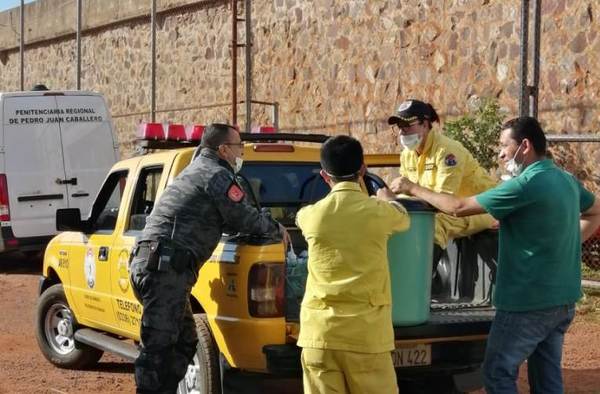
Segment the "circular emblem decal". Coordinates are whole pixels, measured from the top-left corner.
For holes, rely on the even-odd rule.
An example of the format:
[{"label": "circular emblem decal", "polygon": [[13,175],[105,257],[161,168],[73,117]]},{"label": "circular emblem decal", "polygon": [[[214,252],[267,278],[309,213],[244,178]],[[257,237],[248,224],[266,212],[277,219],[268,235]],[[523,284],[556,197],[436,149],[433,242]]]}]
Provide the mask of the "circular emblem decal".
[{"label": "circular emblem decal", "polygon": [[119,277],[118,282],[120,289],[124,292],[126,292],[129,286],[129,252],[127,249],[123,249],[120,253],[118,259],[118,267]]},{"label": "circular emblem decal", "polygon": [[87,284],[89,288],[94,288],[95,284],[96,274],[96,269],[94,255],[92,248],[88,248],[86,254],[84,261],[84,272]]}]

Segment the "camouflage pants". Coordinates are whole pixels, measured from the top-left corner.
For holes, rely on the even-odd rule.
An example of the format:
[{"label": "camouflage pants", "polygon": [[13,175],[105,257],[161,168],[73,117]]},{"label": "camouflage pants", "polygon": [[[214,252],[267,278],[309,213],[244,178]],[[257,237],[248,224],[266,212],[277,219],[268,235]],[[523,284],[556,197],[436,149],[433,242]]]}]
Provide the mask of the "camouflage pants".
[{"label": "camouflage pants", "polygon": [[137,393],[176,393],[178,383],[185,375],[187,368],[195,353],[198,341],[195,324],[189,299],[191,290],[198,276],[189,268],[180,273],[172,269],[164,271],[151,271],[146,270],[147,258],[137,257],[132,260],[130,268],[130,279],[134,293],[143,306],[142,322],[140,331],[142,345],[140,354],[135,363],[135,377],[137,389]]}]

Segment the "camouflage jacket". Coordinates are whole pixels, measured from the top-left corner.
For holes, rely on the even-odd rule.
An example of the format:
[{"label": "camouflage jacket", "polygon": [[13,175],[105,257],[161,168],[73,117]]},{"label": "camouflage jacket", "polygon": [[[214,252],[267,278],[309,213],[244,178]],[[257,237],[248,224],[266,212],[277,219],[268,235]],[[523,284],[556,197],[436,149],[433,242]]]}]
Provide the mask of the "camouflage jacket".
[{"label": "camouflage jacket", "polygon": [[261,235],[280,240],[281,236],[277,222],[272,219],[268,213],[261,212],[249,204],[245,193],[236,181],[232,168],[227,162],[219,158],[214,150],[202,149],[201,153],[165,189],[147,220],[140,240],[172,239],[177,247],[189,249],[201,263],[207,261],[218,243],[225,228],[246,234]]}]

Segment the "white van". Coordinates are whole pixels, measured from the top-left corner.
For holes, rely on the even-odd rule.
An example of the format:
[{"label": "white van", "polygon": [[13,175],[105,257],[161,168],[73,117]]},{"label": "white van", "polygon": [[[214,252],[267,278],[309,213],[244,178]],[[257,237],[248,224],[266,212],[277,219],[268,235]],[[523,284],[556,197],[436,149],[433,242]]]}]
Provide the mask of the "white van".
[{"label": "white van", "polygon": [[57,208],[78,208],[86,216],[107,172],[118,159],[118,144],[113,132],[112,120],[103,97],[97,93],[81,91],[44,91],[0,93],[0,221],[1,229],[0,252],[15,250],[34,252],[43,250],[49,240],[56,232],[55,218]]}]

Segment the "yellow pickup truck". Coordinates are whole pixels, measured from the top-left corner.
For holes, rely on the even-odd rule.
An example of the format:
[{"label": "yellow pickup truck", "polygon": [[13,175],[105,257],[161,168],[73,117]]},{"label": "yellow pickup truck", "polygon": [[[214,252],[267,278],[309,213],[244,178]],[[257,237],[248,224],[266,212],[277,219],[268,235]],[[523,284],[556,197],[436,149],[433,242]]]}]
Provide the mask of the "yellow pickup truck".
[{"label": "yellow pickup truck", "polygon": [[[174,148],[143,155],[119,162],[113,166],[97,196],[88,218],[82,219],[78,208],[57,211],[57,228],[63,231],[51,240],[45,252],[37,311],[36,334],[41,351],[50,362],[61,368],[85,368],[97,362],[105,350],[132,360],[138,355],[139,331],[142,308],[133,295],[128,274],[129,257],[136,239],[144,228],[145,220],[161,192],[193,158],[195,148],[184,144],[145,141],[145,148]],[[179,393],[219,393],[229,373],[240,371],[281,376],[299,376],[301,369],[299,361],[300,349],[295,345],[299,326],[297,310],[301,294],[290,297],[288,256],[281,243],[242,234],[223,234],[222,240],[210,259],[202,267],[191,297],[200,341],[196,355],[179,387]],[[396,348],[394,358],[399,379],[428,392],[452,392],[472,390],[480,385],[479,370],[493,313],[490,307],[465,308],[454,305],[434,309],[427,324],[411,327],[395,327]],[[310,143],[322,143],[327,136],[294,134],[256,135],[242,133],[245,145],[243,169],[239,175],[252,203],[271,212],[272,216],[287,227],[298,255],[307,249],[306,242],[295,225],[295,214],[301,206],[315,202],[327,194],[328,188],[319,175],[319,146]],[[363,186],[371,195],[380,185],[380,179],[374,173],[382,175],[396,173],[399,165],[398,155],[368,155],[366,161],[372,172],[365,177]]]}]

